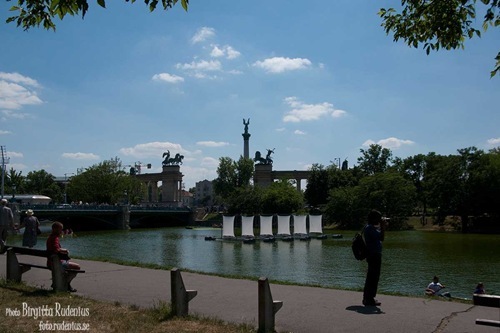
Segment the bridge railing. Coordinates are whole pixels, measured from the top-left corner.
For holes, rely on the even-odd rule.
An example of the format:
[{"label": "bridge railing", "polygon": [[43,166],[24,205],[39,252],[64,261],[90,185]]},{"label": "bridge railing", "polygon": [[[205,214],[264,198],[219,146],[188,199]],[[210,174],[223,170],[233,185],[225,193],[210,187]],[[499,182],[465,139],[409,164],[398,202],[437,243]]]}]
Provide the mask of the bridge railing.
[{"label": "bridge railing", "polygon": [[[79,210],[98,211],[120,211],[123,209],[123,205],[60,205],[26,204],[19,204],[18,207],[20,211],[24,211],[28,209],[32,209],[36,212],[37,211],[59,211],[70,210],[75,211]],[[191,208],[187,207],[183,207],[160,205],[140,206],[130,205],[129,208],[131,212],[136,211],[161,211],[184,212],[190,212]]]}]

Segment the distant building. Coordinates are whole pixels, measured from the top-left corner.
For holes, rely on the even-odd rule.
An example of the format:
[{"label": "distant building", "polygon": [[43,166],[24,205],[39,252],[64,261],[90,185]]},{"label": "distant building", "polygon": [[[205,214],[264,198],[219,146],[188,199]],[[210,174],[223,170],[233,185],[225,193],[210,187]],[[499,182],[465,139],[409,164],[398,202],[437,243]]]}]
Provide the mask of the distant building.
[{"label": "distant building", "polygon": [[183,190],[182,189],[181,197],[182,203],[184,206],[193,207],[194,203],[194,197],[193,193]]},{"label": "distant building", "polygon": [[213,185],[212,181],[209,181],[205,179],[205,180],[196,183],[195,186],[196,204],[198,207],[203,206],[212,206],[214,201]]}]

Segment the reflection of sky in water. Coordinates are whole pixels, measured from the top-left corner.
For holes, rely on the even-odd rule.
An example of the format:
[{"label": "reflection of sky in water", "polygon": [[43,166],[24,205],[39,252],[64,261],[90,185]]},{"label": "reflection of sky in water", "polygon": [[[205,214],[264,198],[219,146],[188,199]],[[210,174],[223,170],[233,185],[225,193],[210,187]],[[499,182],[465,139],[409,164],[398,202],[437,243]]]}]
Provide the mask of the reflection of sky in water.
[{"label": "reflection of sky in water", "polygon": [[[253,244],[244,244],[238,241],[204,241],[205,236],[221,237],[221,229],[204,229],[165,228],[122,231],[110,231],[82,233],[73,238],[62,238],[60,243],[78,257],[121,260],[127,262],[140,262],[205,272],[232,275],[241,275],[255,278],[266,277],[270,279],[333,287],[362,288],[365,276],[366,263],[355,260],[350,247],[353,232],[345,232],[344,239],[333,239],[285,242],[278,240],[274,243],[266,243],[259,241]],[[384,248],[380,290],[420,296],[434,275],[439,275],[442,282],[454,296],[470,298],[472,290],[479,281],[484,282],[487,293],[500,294],[500,244],[498,235],[470,235],[421,232],[388,233]],[[19,236],[9,236],[8,243],[20,246],[23,239]],[[44,249],[47,233],[38,238],[37,248]]]}]

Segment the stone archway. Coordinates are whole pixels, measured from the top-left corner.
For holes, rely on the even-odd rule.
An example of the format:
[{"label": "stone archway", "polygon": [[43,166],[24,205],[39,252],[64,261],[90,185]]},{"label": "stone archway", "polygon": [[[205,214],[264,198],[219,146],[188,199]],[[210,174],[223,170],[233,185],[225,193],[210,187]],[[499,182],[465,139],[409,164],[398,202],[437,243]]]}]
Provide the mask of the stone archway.
[{"label": "stone archway", "polygon": [[[151,173],[134,175],[138,179],[146,185],[147,191],[145,198],[147,198],[144,203],[149,203],[154,204],[158,203],[165,204],[177,204],[182,202],[181,193],[182,195],[182,181],[183,175],[180,171],[180,165],[168,165],[163,167],[162,173]],[[161,192],[160,194],[158,183],[161,182]]]},{"label": "stone archway", "polygon": [[296,180],[296,186],[298,191],[301,191],[301,180],[307,180],[312,172],[310,171],[300,171],[296,170],[286,171],[272,171],[272,164],[255,164],[254,180],[254,184],[264,187],[268,186],[277,179],[291,179]]}]

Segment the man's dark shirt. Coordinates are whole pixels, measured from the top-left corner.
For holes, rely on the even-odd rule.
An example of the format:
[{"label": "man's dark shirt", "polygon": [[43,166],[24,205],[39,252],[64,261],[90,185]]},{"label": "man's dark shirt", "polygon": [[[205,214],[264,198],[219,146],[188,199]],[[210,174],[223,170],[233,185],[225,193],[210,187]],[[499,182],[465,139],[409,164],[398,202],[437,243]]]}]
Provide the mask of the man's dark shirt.
[{"label": "man's dark shirt", "polygon": [[382,252],[382,246],[381,231],[376,227],[368,223],[364,230],[364,238],[368,251],[368,255],[375,254],[381,254]]}]

